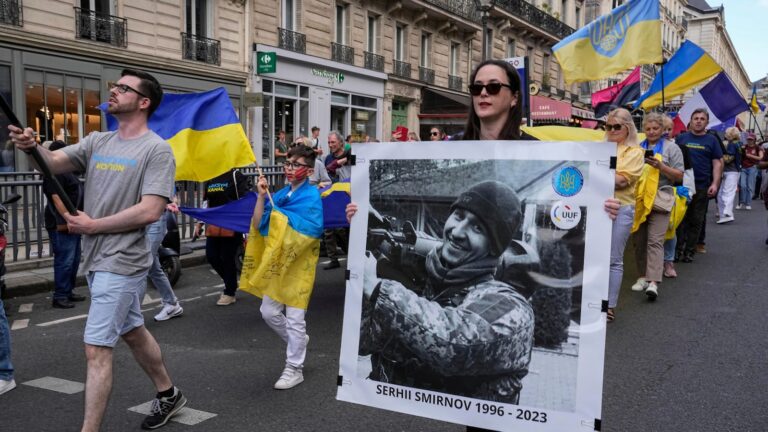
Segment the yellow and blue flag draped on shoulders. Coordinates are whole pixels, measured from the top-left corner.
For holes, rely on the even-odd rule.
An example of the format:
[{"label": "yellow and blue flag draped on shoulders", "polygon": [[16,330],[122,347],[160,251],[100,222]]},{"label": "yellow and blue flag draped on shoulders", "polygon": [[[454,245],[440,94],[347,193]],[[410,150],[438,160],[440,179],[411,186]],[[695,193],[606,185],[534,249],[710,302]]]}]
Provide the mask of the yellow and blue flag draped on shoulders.
[{"label": "yellow and blue flag draped on shoulders", "polygon": [[251,226],[247,244],[239,286],[241,290],[262,298],[266,295],[275,300],[288,306],[303,309],[307,309],[314,284],[316,267],[319,256],[320,240],[323,230],[323,209],[319,191],[307,181],[289,195],[290,185],[273,195],[274,207],[269,202],[265,203],[264,214],[258,228]]},{"label": "yellow and blue flag draped on shoulders", "polygon": [[695,86],[720,72],[722,68],[701,48],[687,39],[656,75],[647,92],[640,96],[634,105],[635,109],[641,106],[645,109],[652,108],[661,104],[662,100],[662,87],[665,99],[681,95]]},{"label": "yellow and blue flag draped on shoulders", "polygon": [[595,80],[614,75],[638,65],[645,64],[660,63],[662,59],[661,34],[661,24],[658,0],[632,0],[614,9],[608,14],[598,18],[561,41],[553,47],[553,52],[561,67],[567,83]]},{"label": "yellow and blue flag draped on shoulders", "polygon": [[[234,167],[249,165],[255,161],[255,156],[227,93],[223,87],[200,93],[178,94],[166,93],[156,110],[149,119],[148,127],[169,143],[176,159],[176,180],[206,181]],[[117,122],[114,117],[107,115],[107,125],[110,130],[117,129]]]},{"label": "yellow and blue flag draped on shoulders", "polygon": [[756,93],[756,85],[753,84],[752,95],[750,103],[750,107],[753,113],[756,114],[761,111],[765,111],[765,105],[764,105],[758,101]]}]

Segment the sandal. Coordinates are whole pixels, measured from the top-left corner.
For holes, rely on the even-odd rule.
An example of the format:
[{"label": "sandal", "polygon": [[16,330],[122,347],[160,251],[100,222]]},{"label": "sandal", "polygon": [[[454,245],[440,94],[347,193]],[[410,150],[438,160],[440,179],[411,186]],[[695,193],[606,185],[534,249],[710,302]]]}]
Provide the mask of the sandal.
[{"label": "sandal", "polygon": [[607,311],[607,322],[609,323],[614,321],[615,317],[614,308],[608,308]]}]

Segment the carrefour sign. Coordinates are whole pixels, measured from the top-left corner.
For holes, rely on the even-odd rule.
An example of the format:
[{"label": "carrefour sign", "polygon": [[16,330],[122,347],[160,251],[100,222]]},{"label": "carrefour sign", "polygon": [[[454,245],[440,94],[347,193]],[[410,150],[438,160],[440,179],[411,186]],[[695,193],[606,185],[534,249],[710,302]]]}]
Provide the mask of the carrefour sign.
[{"label": "carrefour sign", "polygon": [[345,78],[342,72],[333,72],[322,69],[313,68],[311,71],[312,75],[318,77],[327,79],[328,85],[341,84]]}]

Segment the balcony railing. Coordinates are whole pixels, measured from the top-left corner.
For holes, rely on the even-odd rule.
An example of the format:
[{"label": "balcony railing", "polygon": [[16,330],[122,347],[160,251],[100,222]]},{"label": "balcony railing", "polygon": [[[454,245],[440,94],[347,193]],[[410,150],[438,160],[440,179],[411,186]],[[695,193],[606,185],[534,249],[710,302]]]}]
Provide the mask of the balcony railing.
[{"label": "balcony railing", "polygon": [[220,41],[196,35],[185,33],[181,33],[182,39],[182,50],[184,59],[194,60],[216,65],[220,65],[221,61],[221,50]]},{"label": "balcony railing", "polygon": [[300,53],[306,53],[306,35],[286,29],[278,28],[279,36],[279,48],[281,48]]},{"label": "balcony railing", "polygon": [[97,13],[93,11],[75,7],[76,33],[76,37],[82,39],[89,39],[95,41],[107,43],[119,47],[127,47],[127,20],[124,18],[103,14]]},{"label": "balcony railing", "polygon": [[448,87],[453,90],[462,91],[462,87],[463,83],[462,77],[451,75],[449,75],[448,80]]},{"label": "balcony railing", "polygon": [[375,71],[384,72],[384,57],[380,55],[366,51],[364,54],[364,67]]},{"label": "balcony railing", "polygon": [[471,21],[480,23],[481,19],[480,14],[473,0],[424,0],[425,2]]},{"label": "balcony railing", "polygon": [[427,67],[421,67],[420,65],[419,70],[419,80],[429,84],[434,84],[435,77],[435,73],[433,69],[425,68]]},{"label": "balcony railing", "polygon": [[565,38],[574,32],[575,30],[556,18],[541,10],[527,1],[523,0],[497,0],[496,6],[500,8],[524,21],[529,23],[555,36],[560,40]]},{"label": "balcony railing", "polygon": [[344,45],[333,42],[331,44],[332,55],[332,59],[335,61],[352,65],[354,65],[354,48]]},{"label": "balcony railing", "polygon": [[411,78],[411,64],[397,60],[393,60],[393,75],[405,78]]},{"label": "balcony railing", "polygon": [[0,0],[0,24],[5,24],[17,26],[23,26],[23,10],[21,0]]}]

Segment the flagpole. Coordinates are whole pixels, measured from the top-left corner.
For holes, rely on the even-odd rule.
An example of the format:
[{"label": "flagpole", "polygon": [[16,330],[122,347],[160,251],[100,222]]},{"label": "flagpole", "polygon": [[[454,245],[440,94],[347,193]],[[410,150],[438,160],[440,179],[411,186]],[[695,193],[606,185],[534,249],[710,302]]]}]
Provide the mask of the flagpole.
[{"label": "flagpole", "polygon": [[[264,175],[262,170],[260,166],[256,160],[256,165],[257,171],[260,177],[263,177]],[[267,188],[266,192],[271,205],[274,207],[274,203],[271,195],[269,191],[269,188]]]},{"label": "flagpole", "polygon": [[662,112],[666,112],[665,101],[665,93],[664,72],[664,65],[666,61],[667,60],[663,59],[660,67],[661,67],[660,75],[661,81],[661,96],[662,100],[661,102],[662,108]]},{"label": "flagpole", "polygon": [[750,108],[750,127],[751,125],[752,119],[754,119],[756,127],[761,136],[761,139],[765,139],[762,131],[759,125],[759,123],[756,117]]}]

